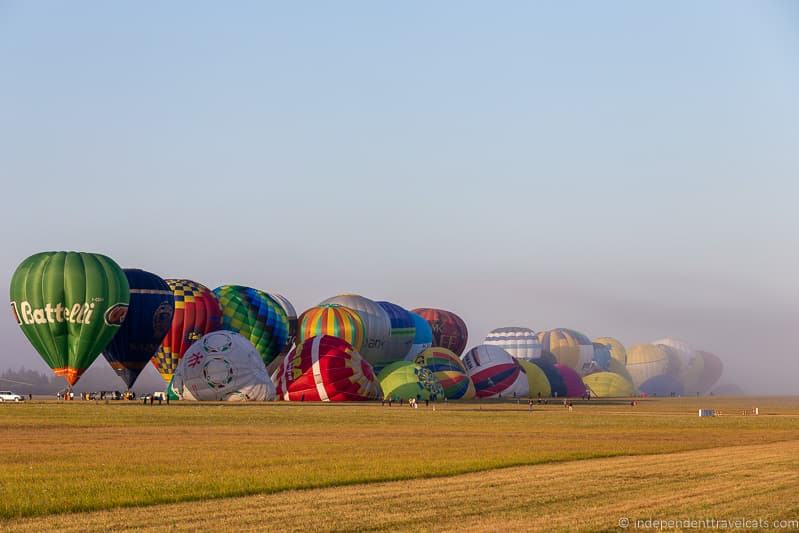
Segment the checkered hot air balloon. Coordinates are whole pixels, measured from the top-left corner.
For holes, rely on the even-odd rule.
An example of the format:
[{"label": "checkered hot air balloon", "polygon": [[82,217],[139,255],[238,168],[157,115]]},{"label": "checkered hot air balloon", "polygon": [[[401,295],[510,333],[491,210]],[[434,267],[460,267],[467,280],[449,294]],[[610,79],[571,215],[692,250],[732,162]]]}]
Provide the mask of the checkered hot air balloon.
[{"label": "checkered hot air balloon", "polygon": [[296,344],[300,346],[305,340],[318,336],[327,336],[336,337],[344,340],[357,350],[363,345],[365,334],[364,324],[358,312],[346,307],[335,304],[324,304],[311,308],[302,313],[298,320],[298,324]]},{"label": "checkered hot air balloon", "polygon": [[169,383],[181,359],[188,348],[205,334],[218,330],[221,326],[222,312],[218,301],[214,293],[202,284],[187,279],[166,279],[167,284],[173,292],[175,308],[171,326],[152,361],[164,380]]},{"label": "checkered hot air balloon", "polygon": [[277,397],[290,401],[356,401],[377,400],[382,397],[381,389],[375,377],[371,364],[367,361],[348,343],[340,338],[329,336],[317,336],[306,339],[287,355],[283,364],[276,374]]},{"label": "checkered hot air balloon", "polygon": [[253,288],[236,285],[224,285],[213,290],[219,301],[222,312],[222,328],[238,333],[251,342],[257,349],[265,365],[269,365],[280,353],[288,350],[290,327],[289,319],[281,303],[265,292]]}]

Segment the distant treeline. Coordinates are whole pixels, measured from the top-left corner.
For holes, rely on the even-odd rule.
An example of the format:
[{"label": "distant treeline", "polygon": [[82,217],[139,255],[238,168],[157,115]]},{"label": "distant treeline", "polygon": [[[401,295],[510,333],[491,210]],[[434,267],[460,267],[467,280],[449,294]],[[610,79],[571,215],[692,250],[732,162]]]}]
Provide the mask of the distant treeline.
[{"label": "distant treeline", "polygon": [[31,394],[55,394],[64,388],[65,384],[63,380],[51,374],[47,374],[42,372],[22,367],[16,370],[8,369],[0,373],[0,389],[5,390],[11,390],[18,393]]}]

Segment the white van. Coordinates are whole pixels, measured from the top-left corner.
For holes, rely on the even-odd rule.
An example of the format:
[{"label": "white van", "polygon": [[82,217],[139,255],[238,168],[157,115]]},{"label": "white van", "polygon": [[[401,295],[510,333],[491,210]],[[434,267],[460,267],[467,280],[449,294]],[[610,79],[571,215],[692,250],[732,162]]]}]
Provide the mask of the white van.
[{"label": "white van", "polygon": [[23,401],[24,399],[23,397],[17,394],[10,391],[0,391],[0,402],[12,401],[17,402]]}]

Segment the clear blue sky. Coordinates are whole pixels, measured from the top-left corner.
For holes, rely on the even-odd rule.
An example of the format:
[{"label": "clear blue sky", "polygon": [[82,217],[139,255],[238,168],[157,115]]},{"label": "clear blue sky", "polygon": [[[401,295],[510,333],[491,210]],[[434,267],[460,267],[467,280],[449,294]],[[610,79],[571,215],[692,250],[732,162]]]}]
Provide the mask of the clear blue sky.
[{"label": "clear blue sky", "polygon": [[[126,267],[143,267],[167,277],[186,276],[206,284],[243,283],[284,293],[302,309],[338,292],[358,292],[411,307],[430,305],[454,309],[467,319],[475,343],[494,327],[516,324],[541,329],[563,326],[636,343],[671,334],[716,352],[728,361],[728,379],[750,389],[795,392],[799,352],[793,339],[799,317],[799,8],[794,2],[191,2],[0,2],[0,171],[3,237],[0,271],[5,284],[22,258],[46,248],[105,252]],[[4,342],[0,366],[41,365],[9,316],[0,327]]]}]

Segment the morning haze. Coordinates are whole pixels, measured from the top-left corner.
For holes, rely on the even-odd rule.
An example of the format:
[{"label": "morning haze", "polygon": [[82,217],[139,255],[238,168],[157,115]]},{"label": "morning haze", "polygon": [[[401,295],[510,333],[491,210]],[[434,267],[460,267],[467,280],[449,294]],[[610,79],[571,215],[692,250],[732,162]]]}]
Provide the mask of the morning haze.
[{"label": "morning haze", "polygon": [[[791,338],[799,315],[797,211],[799,164],[799,12],[792,4],[727,2],[560,4],[442,2],[314,4],[212,4],[175,2],[139,11],[133,4],[4,2],[0,7],[0,170],[4,235],[0,265],[5,286],[21,260],[38,251],[68,249],[106,253],[123,266],[143,268],[165,277],[188,277],[211,287],[234,282],[283,293],[301,310],[339,292],[355,292],[410,307],[435,306],[454,310],[467,321],[472,346],[496,326],[523,325],[537,330],[568,326],[594,336],[611,335],[630,345],[671,335],[718,354],[726,361],[723,383],[737,383],[748,393],[796,393],[797,350]],[[47,369],[9,315],[0,324],[0,367]]]}]

